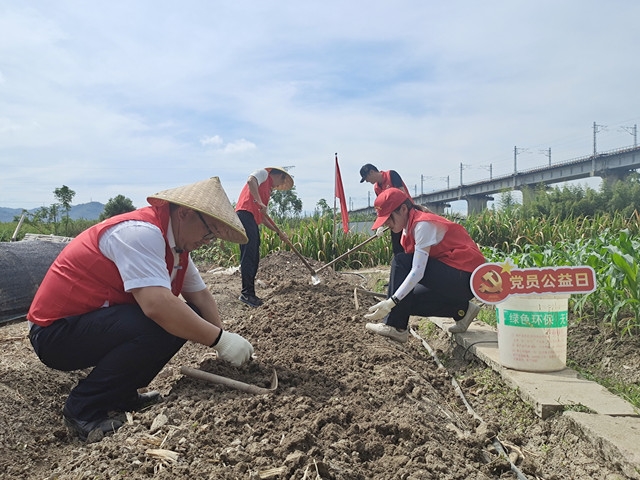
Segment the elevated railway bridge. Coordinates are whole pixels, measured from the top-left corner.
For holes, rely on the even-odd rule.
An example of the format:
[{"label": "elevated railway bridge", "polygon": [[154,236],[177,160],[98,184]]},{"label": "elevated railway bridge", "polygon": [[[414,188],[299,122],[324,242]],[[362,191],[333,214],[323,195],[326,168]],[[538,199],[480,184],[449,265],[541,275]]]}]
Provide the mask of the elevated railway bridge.
[{"label": "elevated railway bridge", "polygon": [[[469,214],[478,213],[487,207],[488,202],[494,200],[493,194],[514,190],[519,190],[523,192],[523,202],[527,202],[529,193],[541,185],[547,185],[592,177],[601,177],[603,181],[612,183],[625,177],[640,167],[640,147],[635,146],[612,150],[605,152],[556,163],[552,165],[514,172],[514,173],[468,184],[463,184],[456,187],[419,195],[412,197],[415,203],[427,206],[433,211],[442,214],[450,206],[450,202],[462,200],[467,201],[467,210]],[[375,214],[374,208],[370,206],[364,208],[353,210],[349,213]]]}]

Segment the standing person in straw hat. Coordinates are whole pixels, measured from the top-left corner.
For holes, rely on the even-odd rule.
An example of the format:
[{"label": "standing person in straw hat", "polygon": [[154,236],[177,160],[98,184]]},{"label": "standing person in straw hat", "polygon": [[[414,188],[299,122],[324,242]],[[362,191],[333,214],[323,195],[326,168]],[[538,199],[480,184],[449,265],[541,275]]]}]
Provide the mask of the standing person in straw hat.
[{"label": "standing person in straw hat", "polygon": [[264,221],[263,214],[267,212],[267,207],[272,190],[290,190],[294,184],[292,177],[281,167],[270,167],[257,170],[250,174],[240,194],[235,210],[247,234],[248,242],[240,245],[241,259],[240,267],[242,280],[242,289],[238,300],[252,307],[259,307],[264,302],[255,294],[255,282],[260,260],[260,238],[259,225],[263,224],[272,230],[276,231],[268,221]]},{"label": "standing person in straw hat", "polygon": [[[384,191],[390,188],[396,188],[401,190],[409,196],[409,191],[401,177],[395,170],[379,171],[378,168],[371,164],[366,164],[361,167],[360,172],[361,179],[359,183],[367,182],[372,184],[374,188],[374,193],[378,196]],[[401,253],[404,251],[400,242],[401,234],[391,231],[392,248],[393,254]]]},{"label": "standing person in straw hat", "polygon": [[453,333],[465,332],[481,308],[470,300],[474,297],[470,285],[471,273],[485,260],[477,245],[462,226],[433,213],[423,206],[414,204],[410,197],[400,190],[392,188],[381,193],[373,203],[378,215],[372,229],[387,226],[394,232],[402,234],[401,242],[405,252],[395,255],[392,262],[389,285],[389,298],[369,308],[370,313],[364,317],[376,321],[384,318],[383,323],[367,323],[365,329],[400,342],[407,342],[409,315],[452,317],[457,323],[448,329]]},{"label": "standing person in straw hat", "polygon": [[212,347],[220,358],[238,366],[249,360],[254,351],[252,345],[240,335],[224,330],[215,300],[197,271],[188,253],[216,238],[237,243],[246,243],[246,235],[217,177],[158,193],[147,198],[150,206],[112,217],[82,232],[65,247],[47,272],[35,296],[27,316],[30,324],[30,339],[36,353],[43,363],[52,368],[64,371],[95,368],[70,391],[63,410],[64,423],[83,440],[97,440],[123,425],[119,419],[108,416],[108,412],[140,410],[161,400],[158,392],[140,393],[188,340]]}]

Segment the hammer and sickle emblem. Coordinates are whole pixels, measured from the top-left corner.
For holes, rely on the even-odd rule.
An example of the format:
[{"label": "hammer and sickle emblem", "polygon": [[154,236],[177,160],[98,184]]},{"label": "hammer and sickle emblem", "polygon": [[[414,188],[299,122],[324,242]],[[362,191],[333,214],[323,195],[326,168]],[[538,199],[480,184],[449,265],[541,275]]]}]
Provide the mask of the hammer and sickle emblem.
[{"label": "hammer and sickle emblem", "polygon": [[495,271],[489,271],[482,276],[483,282],[479,287],[479,291],[483,293],[498,293],[502,291],[502,279],[500,275]]}]

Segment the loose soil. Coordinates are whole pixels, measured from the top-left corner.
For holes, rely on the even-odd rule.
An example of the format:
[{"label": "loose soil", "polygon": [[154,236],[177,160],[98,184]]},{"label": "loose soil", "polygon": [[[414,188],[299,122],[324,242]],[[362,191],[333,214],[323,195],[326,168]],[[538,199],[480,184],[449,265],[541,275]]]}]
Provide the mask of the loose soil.
[{"label": "loose soil", "polygon": [[[202,274],[215,297],[228,329],[246,336],[255,346],[255,359],[247,366],[235,368],[215,358],[213,350],[188,342],[148,387],[162,392],[164,401],[144,411],[127,415],[127,423],[114,434],[92,443],[83,443],[69,433],[62,423],[61,410],[70,389],[88,371],[60,372],[47,368],[37,359],[28,342],[25,321],[0,327],[0,479],[324,479],[347,480],[370,479],[476,479],[517,478],[506,459],[496,454],[494,439],[499,439],[520,470],[528,479],[618,479],[626,477],[561,415],[543,421],[485,365],[455,349],[447,336],[424,319],[412,318],[412,325],[432,345],[445,368],[439,366],[413,335],[405,346],[365,331],[363,314],[376,300],[372,295],[355,290],[359,285],[370,291],[376,276],[322,271],[320,285],[310,285],[311,275],[294,255],[280,251],[261,260],[258,293],[266,302],[256,310],[239,303],[240,275],[226,271]],[[569,330],[569,358],[604,374],[637,384],[640,361],[638,341],[633,337],[621,342],[583,321]],[[180,367],[189,366],[258,386],[269,387],[274,367],[280,383],[274,393],[252,394],[183,376]],[[472,417],[452,386],[451,378],[456,377],[468,402],[483,422]]]}]

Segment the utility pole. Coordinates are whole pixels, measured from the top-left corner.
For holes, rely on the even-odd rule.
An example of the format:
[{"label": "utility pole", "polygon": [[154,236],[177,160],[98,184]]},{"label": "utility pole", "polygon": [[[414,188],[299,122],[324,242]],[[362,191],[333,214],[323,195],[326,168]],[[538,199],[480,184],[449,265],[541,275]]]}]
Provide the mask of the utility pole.
[{"label": "utility pole", "polygon": [[[424,187],[424,181],[430,179],[434,179],[438,177],[428,176],[421,174],[421,195],[424,195],[424,190],[423,185]],[[445,177],[441,177],[441,179],[447,178]]]},{"label": "utility pole", "polygon": [[492,180],[492,164],[488,164],[490,165],[482,165],[479,167],[486,169],[488,169],[490,176],[490,180]]},{"label": "utility pole", "polygon": [[606,129],[606,126],[596,124],[596,122],[593,122],[593,155],[596,156],[597,154],[596,139],[596,135],[600,130],[601,129]]},{"label": "utility pole", "polygon": [[445,176],[447,177],[440,177],[441,180],[445,180],[446,178],[447,184],[447,189],[450,189],[450,180],[449,176]]},{"label": "utility pole", "polygon": [[622,129],[633,135],[634,141],[634,148],[638,147],[637,146],[637,124],[634,124],[633,127],[627,127],[623,126]]},{"label": "utility pole", "polygon": [[517,156],[518,154],[523,152],[527,150],[524,148],[522,148],[518,149],[515,145],[514,147],[514,175],[517,174]]},{"label": "utility pole", "polygon": [[371,192],[369,191],[367,192],[368,198],[368,207],[371,207],[370,196]]},{"label": "utility pole", "polygon": [[460,186],[464,185],[463,184],[463,176],[462,174],[464,167],[470,167],[470,165],[466,165],[461,162],[460,165]]},{"label": "utility pole", "polygon": [[595,176],[596,158],[597,153],[596,140],[596,135],[600,129],[605,129],[606,127],[607,126],[595,124],[597,123],[593,121],[593,154],[592,159],[591,176]]},{"label": "utility pole", "polygon": [[548,157],[548,162],[550,167],[551,165],[551,149],[549,146],[548,150],[540,150],[540,152]]}]

